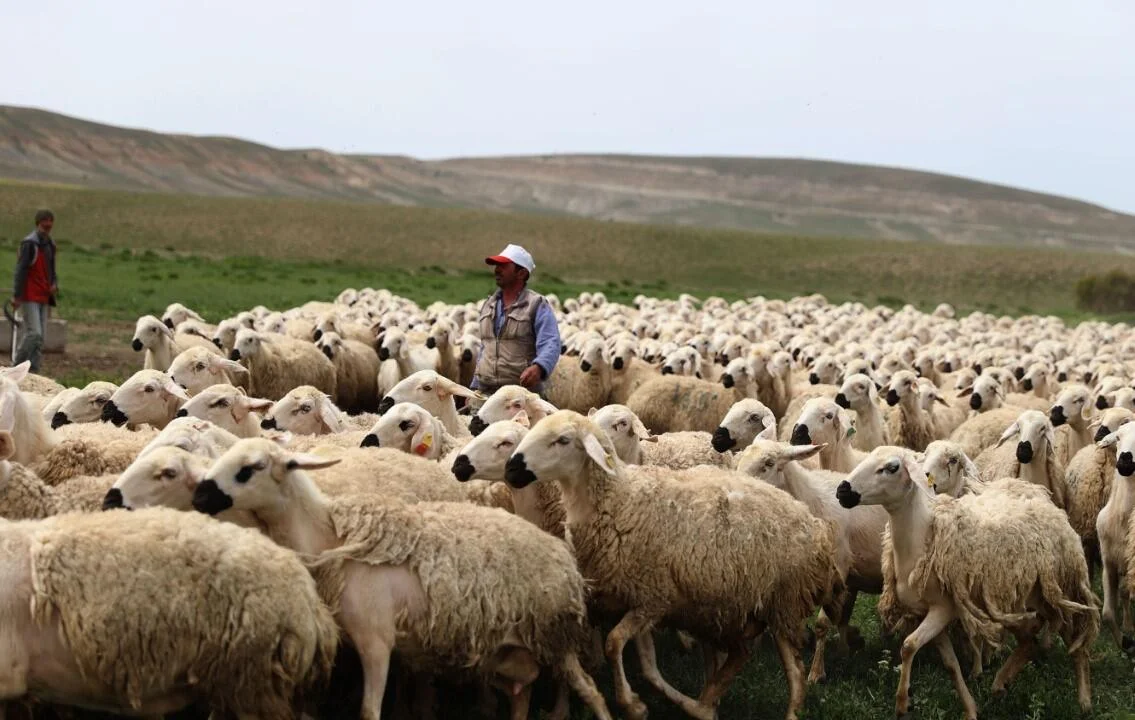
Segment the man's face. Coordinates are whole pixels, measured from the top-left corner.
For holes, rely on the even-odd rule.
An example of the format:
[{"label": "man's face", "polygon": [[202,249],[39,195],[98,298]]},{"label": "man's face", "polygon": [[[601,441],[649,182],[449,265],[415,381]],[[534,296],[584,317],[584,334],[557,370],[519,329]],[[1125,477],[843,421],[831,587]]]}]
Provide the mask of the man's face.
[{"label": "man's face", "polygon": [[511,262],[509,263],[494,264],[494,273],[496,285],[501,288],[513,286],[518,280],[522,271],[520,267]]},{"label": "man's face", "polygon": [[37,227],[40,232],[44,234],[50,234],[53,227],[53,220],[49,219],[44,219],[46,220],[41,221]]}]

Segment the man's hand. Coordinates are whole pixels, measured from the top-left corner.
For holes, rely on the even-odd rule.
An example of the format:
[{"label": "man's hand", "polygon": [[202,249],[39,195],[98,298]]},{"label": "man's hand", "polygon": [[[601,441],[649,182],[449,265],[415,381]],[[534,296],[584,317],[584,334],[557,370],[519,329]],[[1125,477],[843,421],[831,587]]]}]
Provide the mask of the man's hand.
[{"label": "man's hand", "polygon": [[21,301],[17,298],[13,297],[11,300],[11,302],[13,309],[18,309],[20,306]]},{"label": "man's hand", "polygon": [[524,370],[519,377],[519,381],[520,385],[526,388],[531,388],[540,382],[542,374],[541,368],[537,365],[533,364]]}]

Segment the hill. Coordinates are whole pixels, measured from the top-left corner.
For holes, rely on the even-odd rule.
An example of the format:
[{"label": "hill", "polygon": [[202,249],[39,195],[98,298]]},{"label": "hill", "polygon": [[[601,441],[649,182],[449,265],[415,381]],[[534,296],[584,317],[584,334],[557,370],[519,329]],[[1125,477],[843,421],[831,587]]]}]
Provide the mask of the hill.
[{"label": "hill", "polygon": [[928,242],[1041,246],[1135,252],[1135,218],[1080,201],[944,175],[902,169],[798,159],[573,155],[456,159],[431,162],[396,156],[338,154],[316,149],[282,150],[239,139],[168,134],[109,126],[36,109],[0,106],[0,177],[111,189],[225,196],[269,196],[378,202],[398,205],[484,209],[702,227],[742,229],[801,236],[861,237]]}]

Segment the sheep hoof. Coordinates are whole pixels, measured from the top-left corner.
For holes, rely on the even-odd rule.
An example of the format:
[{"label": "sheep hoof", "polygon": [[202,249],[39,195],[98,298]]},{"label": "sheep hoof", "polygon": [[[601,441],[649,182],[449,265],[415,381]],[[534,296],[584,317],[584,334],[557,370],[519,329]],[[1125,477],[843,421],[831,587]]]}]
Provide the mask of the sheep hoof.
[{"label": "sheep hoof", "polygon": [[646,720],[648,713],[648,708],[637,696],[633,696],[631,700],[623,706],[623,715],[629,720]]}]

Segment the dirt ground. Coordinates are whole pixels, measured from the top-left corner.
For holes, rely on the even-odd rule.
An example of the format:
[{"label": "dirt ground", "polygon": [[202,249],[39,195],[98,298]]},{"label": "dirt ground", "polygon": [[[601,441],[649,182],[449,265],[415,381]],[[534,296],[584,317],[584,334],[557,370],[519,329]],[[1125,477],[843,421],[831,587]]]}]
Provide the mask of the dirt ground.
[{"label": "dirt ground", "polygon": [[69,323],[67,344],[64,352],[45,354],[41,373],[66,385],[81,386],[99,378],[119,383],[142,366],[142,354],[133,352],[129,343],[134,329],[128,324],[97,324]]}]

